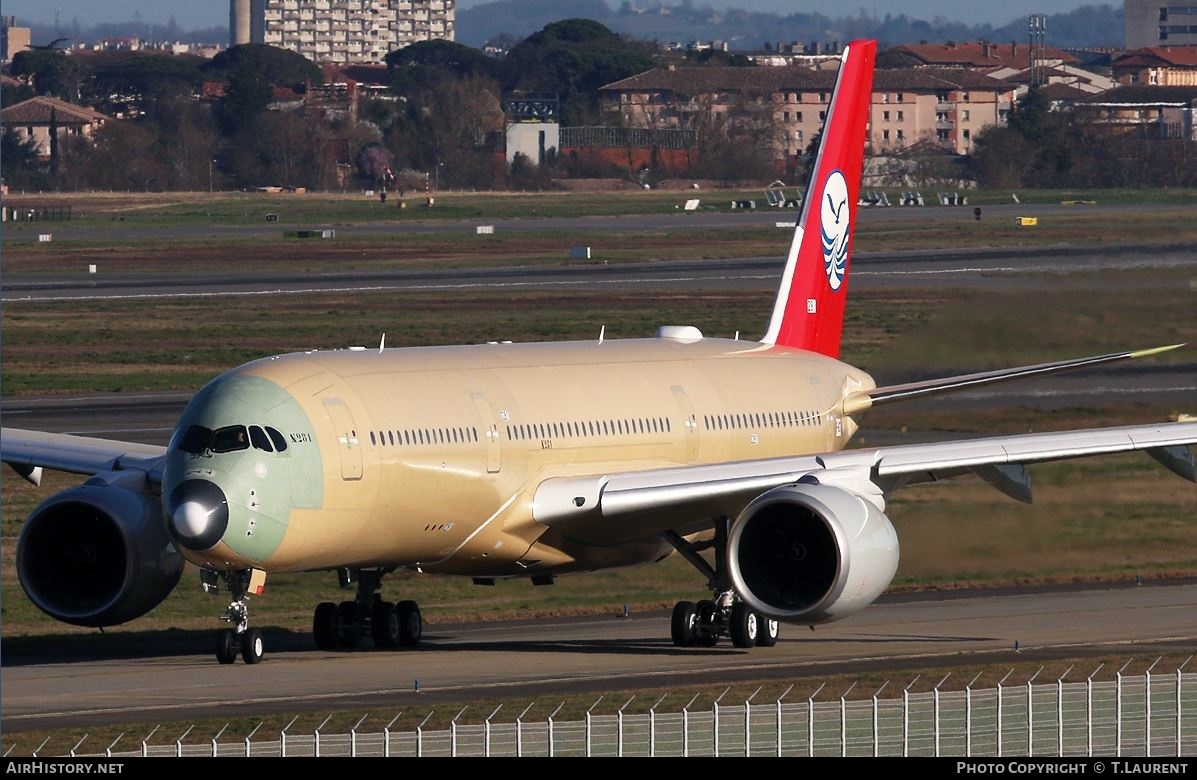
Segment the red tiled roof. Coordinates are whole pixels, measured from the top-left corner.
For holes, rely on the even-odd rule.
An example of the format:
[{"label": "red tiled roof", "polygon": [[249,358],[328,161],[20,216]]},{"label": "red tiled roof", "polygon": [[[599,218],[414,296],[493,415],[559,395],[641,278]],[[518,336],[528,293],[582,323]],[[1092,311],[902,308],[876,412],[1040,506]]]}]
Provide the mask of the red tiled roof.
[{"label": "red tiled roof", "polygon": [[[929,66],[984,67],[1002,64],[1022,69],[1030,66],[1029,48],[1027,43],[1000,43],[903,44],[892,47],[888,52],[904,55]],[[1062,50],[1051,47],[1044,47],[1044,55],[1046,59],[1072,64],[1077,62],[1076,58]]]},{"label": "red tiled roof", "polygon": [[[700,94],[735,91],[760,94],[789,91],[831,90],[835,82],[836,71],[816,71],[803,66],[781,67],[726,67],[655,69],[601,87],[606,92],[669,92],[681,94]],[[904,68],[875,70],[873,91],[968,89],[977,90],[1009,91],[1010,85],[970,69],[943,69]]]},{"label": "red tiled roof", "polygon": [[1157,67],[1162,65],[1178,67],[1197,67],[1197,46],[1180,46],[1176,47],[1145,47],[1128,52],[1112,61],[1111,66],[1115,68],[1140,67]]},{"label": "red tiled roof", "polygon": [[102,113],[55,98],[42,96],[38,96],[28,100],[17,103],[0,110],[0,124],[11,125],[49,125],[51,121],[51,112],[55,114],[54,121],[61,125],[88,125],[105,121],[109,118]]}]

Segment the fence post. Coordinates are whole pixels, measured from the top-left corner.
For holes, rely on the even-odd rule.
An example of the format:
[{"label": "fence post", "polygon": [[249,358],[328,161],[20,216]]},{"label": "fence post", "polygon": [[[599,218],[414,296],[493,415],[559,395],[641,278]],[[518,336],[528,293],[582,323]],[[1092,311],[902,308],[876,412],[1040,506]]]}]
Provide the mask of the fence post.
[{"label": "fence post", "polygon": [[368,714],[363,716],[351,729],[350,756],[352,757],[356,757],[357,737],[357,730],[368,717]]},{"label": "fence post", "polygon": [[218,741],[220,737],[228,727],[230,723],[226,723],[211,739],[211,750],[212,748],[211,757],[217,757],[218,751]]},{"label": "fence post", "polygon": [[585,753],[586,757],[590,757],[592,753],[592,711],[604,698],[605,694],[600,696],[590,708],[585,712],[585,738],[586,742]]},{"label": "fence post", "polygon": [[971,758],[971,742],[972,736],[971,732],[972,720],[972,711],[971,688],[983,673],[978,673],[966,686],[966,712],[965,731],[966,735],[965,756]]},{"label": "fence post", "polygon": [[855,688],[857,681],[855,681],[841,694],[840,701],[840,729],[841,757],[847,756],[846,715],[846,697],[851,690]]},{"label": "fence post", "polygon": [[1176,703],[1175,719],[1176,727],[1176,751],[1175,755],[1179,758],[1182,754],[1182,720],[1181,716],[1182,706],[1182,699],[1181,695],[1182,683],[1182,671],[1189,661],[1191,661],[1193,656],[1190,656],[1176,671],[1176,686],[1175,695]]},{"label": "fence post", "polygon": [[1093,703],[1092,699],[1093,689],[1093,678],[1104,666],[1104,661],[1087,677],[1087,700],[1086,713],[1087,735],[1087,756],[1092,757],[1093,753],[1093,736],[1092,732],[1093,716]]},{"label": "fence post", "polygon": [[1027,757],[1033,756],[1033,689],[1032,685],[1034,678],[1035,680],[1045,667],[1041,666],[1027,681]]},{"label": "fence post", "polygon": [[383,753],[384,757],[390,757],[390,730],[393,725],[401,715],[403,711],[400,711],[384,728],[384,744]]},{"label": "fence post", "polygon": [[90,734],[86,733],[75,745],[69,752],[69,757],[75,757],[76,752],[86,739],[87,739]]},{"label": "fence post", "polygon": [[1156,661],[1151,664],[1145,672],[1145,747],[1146,757],[1151,757],[1151,672],[1161,659],[1157,657]]},{"label": "fence post", "polygon": [[665,699],[668,695],[668,692],[660,697],[654,705],[650,709],[650,733],[649,756],[656,757],[656,741],[655,718],[655,710]]},{"label": "fence post", "polygon": [[554,742],[554,718],[564,705],[562,701],[557,708],[549,715],[547,721],[548,727],[547,731],[548,747],[548,756],[553,757],[555,753]]},{"label": "fence post", "polygon": [[872,726],[873,748],[873,757],[879,756],[879,747],[880,743],[879,736],[879,694],[888,684],[890,680],[886,680],[882,685],[872,696]]},{"label": "fence post", "polygon": [[1116,675],[1116,756],[1121,758],[1122,742],[1122,673],[1130,664],[1134,660],[1132,656],[1119,670]]},{"label": "fence post", "polygon": [[782,757],[783,753],[783,745],[782,736],[783,732],[782,709],[782,701],[792,690],[794,686],[790,685],[782,695],[778,697],[775,704],[776,710],[775,714],[776,718],[776,757]]},{"label": "fence post", "polygon": [[495,715],[499,712],[503,705],[500,703],[490,715],[486,719],[484,723],[484,757],[490,757],[491,731],[491,721]]},{"label": "fence post", "polygon": [[1075,665],[1071,665],[1058,679],[1057,682],[1057,756],[1061,758],[1064,754],[1064,746],[1063,741],[1064,737],[1063,726],[1063,706],[1062,702],[1063,690],[1063,679],[1071,672]]},{"label": "fence post", "polygon": [[934,687],[933,692],[933,716],[934,756],[940,757],[940,688],[952,673],[948,672]]},{"label": "fence post", "polygon": [[698,698],[700,694],[695,694],[688,704],[684,707],[682,712],[683,716],[683,757],[689,757],[689,729],[688,712],[689,708]]},{"label": "fence post", "polygon": [[921,676],[921,674],[915,677],[903,690],[903,700],[902,753],[903,757],[908,757],[909,739],[909,690]]},{"label": "fence post", "polygon": [[457,757],[457,723],[460,718],[469,707],[469,705],[465,705],[452,720],[450,725],[451,739],[451,757]]},{"label": "fence post", "polygon": [[717,697],[713,703],[713,753],[714,757],[719,757],[720,753],[720,730],[719,707],[719,702],[730,690],[730,685]]},{"label": "fence post", "polygon": [[251,739],[261,727],[265,723],[262,721],[246,736],[244,741],[245,747],[245,757],[250,757],[251,751]]},{"label": "fence post", "polygon": [[423,727],[431,718],[435,712],[434,708],[416,728],[416,753],[417,757],[422,757],[423,739]]},{"label": "fence post", "polygon": [[629,699],[617,712],[617,757],[623,757],[624,741],[624,730],[623,725],[624,721],[623,717],[624,711],[631,703],[635,698],[635,693]]},{"label": "fence post", "polygon": [[[121,732],[118,736],[106,749],[105,753],[106,757],[111,757],[112,753],[112,750],[116,745],[124,736],[125,732]],[[1178,672],[1179,674],[1179,669]],[[1178,688],[1179,690],[1179,685]]]},{"label": "fence post", "polygon": [[314,749],[315,757],[320,757],[321,737],[320,730],[333,718],[331,713],[320,725],[315,728],[314,733]]},{"label": "fence post", "polygon": [[745,757],[751,757],[751,700],[759,693],[763,686],[759,686],[745,701],[744,708],[744,753]]},{"label": "fence post", "polygon": [[1001,758],[1003,751],[1003,684],[1015,670],[1011,669],[1007,673],[997,684],[996,723],[996,756]]},{"label": "fence post", "polygon": [[516,757],[522,757],[523,753],[522,726],[522,720],[526,714],[530,711],[535,704],[535,702],[531,702],[517,717],[516,723],[517,727],[516,742]]},{"label": "fence post", "polygon": [[[148,757],[148,740],[157,732],[160,727],[160,724],[155,726],[153,730],[142,739],[142,757]],[[38,751],[34,751],[34,756],[36,757]],[[37,750],[41,750],[40,746]]]},{"label": "fence post", "polygon": [[814,698],[826,687],[823,682],[815,692],[808,697],[808,756],[813,757],[815,748],[814,741],[814,716],[815,712],[814,707]]},{"label": "fence post", "polygon": [[281,730],[280,735],[280,753],[281,757],[286,757],[286,744],[287,732],[292,725],[296,722],[299,716],[297,714],[288,725]]},{"label": "fence post", "polygon": [[[47,736],[39,746],[32,753],[32,757],[36,758],[41,749],[48,743],[51,737]],[[145,740],[143,740],[143,757],[145,754]],[[149,736],[152,736],[153,732],[151,732]],[[158,729],[155,727],[155,731]],[[146,739],[149,739],[148,735]]]},{"label": "fence post", "polygon": [[176,739],[176,757],[182,757],[182,740],[194,729],[194,724],[191,724],[185,732]]}]

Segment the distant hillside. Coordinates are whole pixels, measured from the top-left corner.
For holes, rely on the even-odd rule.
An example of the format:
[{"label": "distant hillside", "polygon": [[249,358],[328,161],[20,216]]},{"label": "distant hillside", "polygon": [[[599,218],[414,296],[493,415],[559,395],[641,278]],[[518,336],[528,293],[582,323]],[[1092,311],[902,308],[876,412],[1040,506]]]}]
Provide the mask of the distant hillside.
[{"label": "distant hillside", "polygon": [[[613,9],[602,0],[500,0],[457,11],[457,41],[476,47],[501,34],[521,38],[556,20],[575,17],[593,19],[622,34],[665,42],[721,39],[728,41],[732,50],[760,49],[765,42],[842,42],[863,37],[878,39],[883,46],[899,43],[962,41],[982,39],[999,42],[1027,40],[1027,19],[1018,17],[1005,26],[973,25],[940,19],[928,22],[901,14],[876,16],[862,12],[854,16],[831,18],[820,14],[798,13],[783,16],[771,13],[749,12],[731,9],[717,10],[684,1],[680,4],[633,4],[625,0],[618,9]],[[1060,48],[1122,45],[1124,27],[1122,7],[1093,4],[1064,14],[1048,15],[1047,43]]]}]

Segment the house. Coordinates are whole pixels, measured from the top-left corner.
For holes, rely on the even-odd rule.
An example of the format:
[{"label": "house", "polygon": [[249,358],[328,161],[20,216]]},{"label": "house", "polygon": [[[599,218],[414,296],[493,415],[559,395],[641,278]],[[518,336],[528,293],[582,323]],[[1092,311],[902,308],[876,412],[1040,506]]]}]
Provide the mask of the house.
[{"label": "house", "polygon": [[1139,138],[1158,139],[1178,139],[1197,141],[1197,86],[1139,86],[1119,87],[1108,92],[1074,104],[1073,111],[1078,114],[1087,114],[1095,123],[1109,126]]},{"label": "house", "polygon": [[1197,86],[1197,46],[1156,46],[1137,49],[1126,53],[1110,62],[1114,78],[1119,84],[1126,86],[1144,85],[1149,86]]},{"label": "house", "polygon": [[22,141],[32,138],[36,141],[39,158],[48,161],[51,151],[50,134],[52,126],[56,126],[59,137],[73,136],[89,138],[108,120],[107,116],[99,112],[52,97],[40,96],[0,109],[0,124],[5,130],[12,129]]}]

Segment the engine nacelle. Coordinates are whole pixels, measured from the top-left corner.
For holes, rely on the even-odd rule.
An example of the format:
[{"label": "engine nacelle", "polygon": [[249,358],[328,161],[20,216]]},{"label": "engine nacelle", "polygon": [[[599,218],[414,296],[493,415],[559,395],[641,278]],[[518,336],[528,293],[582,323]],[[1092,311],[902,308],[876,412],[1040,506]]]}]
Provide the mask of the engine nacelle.
[{"label": "engine nacelle", "polygon": [[799,484],[772,489],[753,500],[736,519],[729,532],[728,564],[735,591],[755,610],[782,621],[809,624],[826,622],[851,615],[873,602],[890,584],[898,566],[899,546],[896,532],[885,514],[865,498],[838,487],[816,484]]},{"label": "engine nacelle", "polygon": [[21,585],[33,603],[48,615],[66,623],[91,627],[115,625],[137,618],[161,603],[179,582],[185,562],[167,533],[158,499],[128,485],[144,482],[144,474],[114,472],[93,477],[82,485],[60,492],[41,503],[25,522],[19,537],[16,563]]}]

